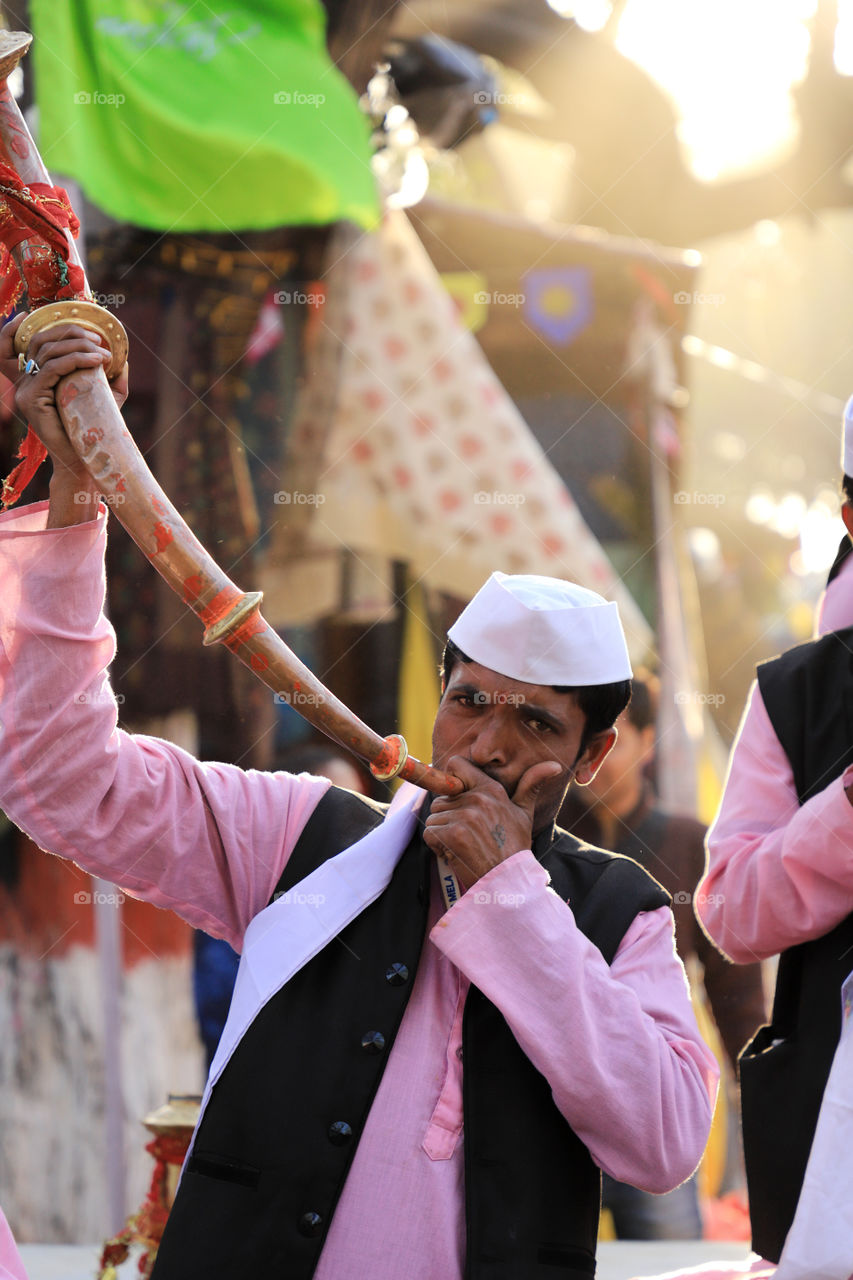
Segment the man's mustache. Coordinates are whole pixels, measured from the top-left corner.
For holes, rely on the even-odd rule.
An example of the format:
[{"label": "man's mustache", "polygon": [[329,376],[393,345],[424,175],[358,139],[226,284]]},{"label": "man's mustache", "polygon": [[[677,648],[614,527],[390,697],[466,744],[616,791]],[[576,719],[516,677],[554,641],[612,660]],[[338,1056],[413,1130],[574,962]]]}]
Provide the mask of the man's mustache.
[{"label": "man's mustache", "polygon": [[498,783],[504,790],[511,800],[513,796],[518,782],[511,784],[504,781],[494,769],[479,765],[465,757],[468,763],[492,780]]},{"label": "man's mustache", "polygon": [[486,776],[500,785],[510,799],[512,799],[514,795],[518,780],[512,784],[504,781],[494,769],[477,765],[474,761],[467,761]]},{"label": "man's mustache", "polygon": [[509,786],[500,778],[495,770],[490,768],[479,765],[465,756],[466,761],[481,773],[501,785],[508,795],[511,794]]}]

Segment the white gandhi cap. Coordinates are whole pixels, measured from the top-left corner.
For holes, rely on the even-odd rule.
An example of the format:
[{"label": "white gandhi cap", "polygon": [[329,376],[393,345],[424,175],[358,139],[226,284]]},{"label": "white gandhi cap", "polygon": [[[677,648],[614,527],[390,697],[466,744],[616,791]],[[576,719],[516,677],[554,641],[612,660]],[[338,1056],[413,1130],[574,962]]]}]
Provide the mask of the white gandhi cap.
[{"label": "white gandhi cap", "polygon": [[631,678],[632,673],[625,638],[616,604],[587,589],[564,580],[537,575],[509,575],[495,571],[448,631],[448,636],[470,659],[507,677],[532,684],[559,686],[585,686],[609,683]]},{"label": "white gandhi cap", "polygon": [[853,477],[853,395],[847,402],[844,413],[841,458],[843,474]]}]

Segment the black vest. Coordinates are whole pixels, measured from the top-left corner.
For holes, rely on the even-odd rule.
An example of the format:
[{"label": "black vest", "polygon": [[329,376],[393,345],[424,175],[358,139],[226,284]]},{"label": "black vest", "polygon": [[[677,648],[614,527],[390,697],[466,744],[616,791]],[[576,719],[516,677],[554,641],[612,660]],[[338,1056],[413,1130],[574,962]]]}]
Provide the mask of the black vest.
[{"label": "black vest", "polygon": [[[383,894],[284,986],[258,1014],[213,1089],[160,1246],[152,1280],[229,1280],[256,1275],[308,1280],[314,1273],[333,1214],[412,987],[425,934],[431,858],[418,828]],[[463,1029],[467,1276],[474,1280],[585,1280],[594,1274],[601,1177],[587,1150],[555,1108],[549,1085],[522,1052],[498,1009],[472,986],[465,1005]],[[594,849],[561,832],[534,849],[561,897],[570,900],[579,927],[610,962],[636,913],[666,905],[669,895],[633,861]],[[322,862],[382,821],[384,809],[333,787],[311,816],[276,890],[284,893]]]},{"label": "black vest", "polygon": [[[786,950],[780,957],[771,1026],[762,1027],[739,1057],[744,1145],[754,1250],[772,1262],[778,1262],[797,1206],[823,1095],[841,1029],[841,985],[853,967],[853,916],[849,917],[826,935]],[[798,647],[758,668],[758,682],[768,715],[790,763],[800,805],[820,792],[853,762],[853,631],[852,627]]]},{"label": "black vest", "polygon": [[829,572],[827,580],[827,587],[831,584],[840,573],[847,559],[853,552],[853,544],[849,535],[845,532],[841,539],[835,558]]}]

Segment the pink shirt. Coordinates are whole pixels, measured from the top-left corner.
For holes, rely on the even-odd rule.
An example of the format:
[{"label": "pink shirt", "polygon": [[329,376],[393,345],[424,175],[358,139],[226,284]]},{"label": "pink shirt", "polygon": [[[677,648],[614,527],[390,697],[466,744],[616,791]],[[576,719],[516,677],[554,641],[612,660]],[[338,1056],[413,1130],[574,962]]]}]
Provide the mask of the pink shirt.
[{"label": "pink shirt", "polygon": [[[707,870],[694,898],[698,916],[717,945],[737,963],[766,958],[803,941],[824,935],[853,911],[853,812],[844,790],[853,780],[853,767],[801,806],[798,800],[791,767],[772,726],[756,681],[753,685],[731,757],[720,808],[707,836]],[[853,560],[851,556],[823,597],[819,634],[853,625]]]},{"label": "pink shirt", "polygon": [[13,1236],[1,1208],[0,1211],[0,1280],[27,1280],[27,1274],[25,1270]]},{"label": "pink shirt", "polygon": [[[627,932],[611,967],[577,928],[570,906],[549,889],[546,874],[530,851],[522,851],[495,868],[445,914],[435,882],[428,935],[409,1003],[340,1200],[316,1274],[319,1280],[339,1280],[358,1258],[359,1270],[378,1279],[455,1280],[464,1269],[461,1015],[468,984],[473,982],[500,1008],[528,1056],[550,1083],[556,1104],[604,1170],[651,1191],[665,1192],[691,1174],[704,1148],[716,1089],[717,1065],[695,1026],[683,969],[674,949],[671,912],[665,908],[638,916]],[[114,634],[103,616],[105,519],[64,530],[44,530],[45,503],[0,516],[0,806],[40,844],[238,946],[248,922],[268,901],[295,842],[328,783],[306,775],[268,774],[197,761],[170,743],[117,730],[116,710],[105,672],[114,652]]]},{"label": "pink shirt", "polygon": [[822,594],[817,610],[815,634],[821,635],[853,625],[853,553],[844,560],[839,572]]}]

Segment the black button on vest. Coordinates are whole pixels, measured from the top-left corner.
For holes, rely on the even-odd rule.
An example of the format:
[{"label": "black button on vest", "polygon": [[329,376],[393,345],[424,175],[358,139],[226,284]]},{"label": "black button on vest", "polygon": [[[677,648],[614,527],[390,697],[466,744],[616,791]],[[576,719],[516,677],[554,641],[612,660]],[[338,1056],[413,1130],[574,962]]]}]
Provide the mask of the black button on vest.
[{"label": "black button on vest", "polygon": [[366,1053],[375,1054],[381,1053],[385,1047],[385,1038],[380,1031],[369,1031],[364,1033],[361,1039],[361,1047]]},{"label": "black button on vest", "polygon": [[386,970],[385,977],[386,982],[393,986],[399,986],[404,984],[408,979],[409,975],[409,971],[406,965],[401,963],[394,963]]},{"label": "black button on vest", "polygon": [[308,1211],[301,1216],[298,1226],[299,1232],[306,1237],[314,1237],[318,1235],[322,1229],[323,1225],[323,1217],[317,1213],[312,1211]]},{"label": "black button on vest", "polygon": [[352,1137],[352,1129],[350,1125],[344,1121],[335,1121],[330,1126],[328,1132],[328,1139],[334,1144],[340,1146],[345,1145]]}]

